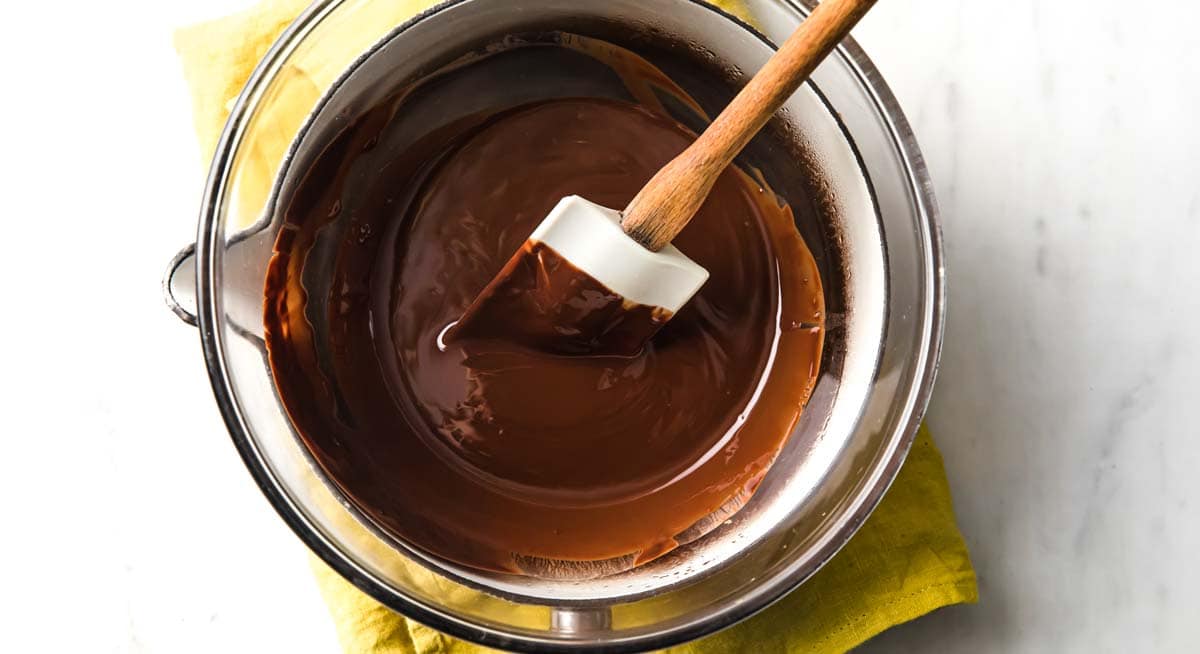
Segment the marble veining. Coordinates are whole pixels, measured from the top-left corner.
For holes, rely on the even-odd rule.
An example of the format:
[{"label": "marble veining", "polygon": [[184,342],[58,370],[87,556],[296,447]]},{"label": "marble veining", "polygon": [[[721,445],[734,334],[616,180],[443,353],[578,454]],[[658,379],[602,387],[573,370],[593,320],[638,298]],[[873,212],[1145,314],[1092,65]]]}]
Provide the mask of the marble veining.
[{"label": "marble veining", "polygon": [[1047,3],[1027,0],[1001,4],[944,1],[881,3],[857,35],[907,109],[931,170],[943,215],[948,257],[949,314],[943,367],[928,418],[945,456],[960,519],[980,576],[981,604],[948,609],[893,631],[862,648],[866,652],[952,651],[1005,652],[1195,651],[1200,638],[1199,568],[1189,560],[1200,547],[1200,526],[1195,499],[1200,493],[1200,430],[1192,414],[1200,388],[1200,351],[1193,327],[1200,318],[1197,201],[1200,178],[1200,41],[1192,32],[1200,7],[1186,2],[1157,3],[1152,13],[1116,1]]}]

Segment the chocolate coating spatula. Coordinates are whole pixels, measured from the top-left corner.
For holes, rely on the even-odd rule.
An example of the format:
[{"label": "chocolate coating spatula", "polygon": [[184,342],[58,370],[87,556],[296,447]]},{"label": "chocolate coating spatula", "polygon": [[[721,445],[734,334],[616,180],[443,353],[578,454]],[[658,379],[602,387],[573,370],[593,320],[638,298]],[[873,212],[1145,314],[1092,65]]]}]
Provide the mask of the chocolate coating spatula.
[{"label": "chocolate coating spatula", "polygon": [[621,213],[573,195],[562,199],[444,337],[448,342],[461,338],[500,338],[558,354],[633,355],[698,291],[708,278],[708,272],[670,244],[702,205],[720,174],[877,0],[823,0],[694,143],[655,174]]}]

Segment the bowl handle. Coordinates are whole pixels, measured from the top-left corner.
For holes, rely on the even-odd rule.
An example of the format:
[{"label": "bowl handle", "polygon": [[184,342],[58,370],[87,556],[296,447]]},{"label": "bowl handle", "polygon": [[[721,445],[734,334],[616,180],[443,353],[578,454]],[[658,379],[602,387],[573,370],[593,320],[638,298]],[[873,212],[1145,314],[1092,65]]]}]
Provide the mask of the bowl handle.
[{"label": "bowl handle", "polygon": [[162,287],[165,303],[183,322],[197,327],[197,299],[195,265],[195,244],[193,243],[180,250],[170,261],[163,278]]},{"label": "bowl handle", "polygon": [[604,632],[612,629],[612,616],[611,609],[604,607],[597,608],[553,608],[551,615],[551,629],[557,632],[579,636],[585,636],[599,632]]}]

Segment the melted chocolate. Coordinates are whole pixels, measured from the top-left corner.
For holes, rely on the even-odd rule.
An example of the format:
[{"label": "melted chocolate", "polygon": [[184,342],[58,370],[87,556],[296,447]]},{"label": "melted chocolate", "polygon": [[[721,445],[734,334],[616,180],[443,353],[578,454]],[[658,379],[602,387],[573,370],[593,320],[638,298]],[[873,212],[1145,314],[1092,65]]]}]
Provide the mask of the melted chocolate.
[{"label": "melted chocolate", "polygon": [[538,241],[526,241],[468,308],[456,325],[447,331],[444,342],[466,348],[465,339],[489,344],[493,347],[515,344],[555,354],[634,356],[673,315],[666,309],[629,301],[574,265],[549,246]]},{"label": "melted chocolate", "polygon": [[[795,227],[792,208],[736,167],[722,175],[700,212],[673,243],[712,274],[703,289],[635,356],[569,356],[530,347],[492,321],[486,338],[462,338],[439,348],[439,335],[456,321],[561,197],[575,193],[604,206],[623,207],[652,174],[694,140],[694,134],[666,114],[656,98],[668,94],[678,106],[694,106],[656,70],[632,53],[577,37],[562,37],[554,46],[510,44],[396,93],[352,116],[280,198],[285,221],[267,277],[265,323],[271,367],[288,414],[322,468],[356,505],[387,531],[435,555],[476,568],[545,576],[583,577],[616,571],[648,561],[705,532],[745,503],[789,436],[814,385],[822,350],[824,304],[816,265]],[[620,80],[641,103],[586,97],[532,100],[502,93],[507,56],[523,61],[514,71],[562,70]],[[511,101],[455,117],[411,139],[411,117],[422,91],[450,103],[455,88],[471,89],[460,101],[496,94]],[[810,220],[813,206],[796,206]]]}]

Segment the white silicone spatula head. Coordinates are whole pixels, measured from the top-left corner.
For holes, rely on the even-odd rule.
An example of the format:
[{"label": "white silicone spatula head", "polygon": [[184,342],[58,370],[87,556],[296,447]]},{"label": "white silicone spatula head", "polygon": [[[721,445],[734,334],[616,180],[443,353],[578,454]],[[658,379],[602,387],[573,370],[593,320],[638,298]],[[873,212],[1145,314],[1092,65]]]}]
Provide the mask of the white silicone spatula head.
[{"label": "white silicone spatula head", "polygon": [[708,278],[709,272],[669,244],[656,251],[649,250],[627,235],[621,226],[622,213],[585,200],[578,196],[568,196],[560,201],[530,236],[530,240],[549,247],[571,264],[630,303],[661,308],[673,315],[696,293]]}]

